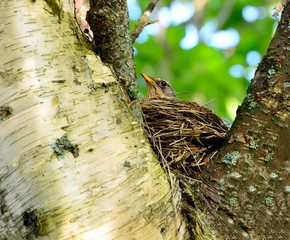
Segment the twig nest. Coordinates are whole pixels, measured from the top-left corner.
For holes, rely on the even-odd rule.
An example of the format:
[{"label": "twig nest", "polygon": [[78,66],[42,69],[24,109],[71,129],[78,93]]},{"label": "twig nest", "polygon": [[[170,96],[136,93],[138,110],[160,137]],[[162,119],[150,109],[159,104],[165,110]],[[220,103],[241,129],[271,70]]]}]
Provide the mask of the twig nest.
[{"label": "twig nest", "polygon": [[201,106],[194,102],[188,102],[173,98],[147,98],[142,100],[141,104],[144,118],[144,126],[154,150],[163,166],[163,167],[172,169],[184,175],[192,175],[192,173],[198,171],[199,167],[207,164],[209,160],[213,157],[221,146],[228,130],[228,129],[221,119],[210,110]]}]

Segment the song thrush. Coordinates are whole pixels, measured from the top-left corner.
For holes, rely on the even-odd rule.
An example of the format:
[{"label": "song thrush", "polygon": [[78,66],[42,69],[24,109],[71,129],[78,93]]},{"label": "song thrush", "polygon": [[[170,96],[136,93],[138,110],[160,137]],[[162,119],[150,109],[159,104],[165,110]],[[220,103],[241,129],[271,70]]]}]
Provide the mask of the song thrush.
[{"label": "song thrush", "polygon": [[171,97],[176,98],[176,94],[174,90],[170,84],[166,80],[156,77],[151,77],[143,73],[140,73],[142,77],[143,77],[147,84],[148,89],[147,96],[148,98],[161,97]]},{"label": "song thrush", "polygon": [[169,83],[163,79],[150,77],[143,73],[141,74],[148,86],[147,96],[142,100],[141,104],[144,122],[144,127],[153,149],[157,156],[160,163],[168,174],[173,192],[180,192],[179,204],[180,208],[180,212],[187,220],[189,230],[198,229],[191,234],[195,236],[201,235],[205,237],[208,230],[199,223],[195,209],[211,209],[216,209],[221,205],[222,199],[216,189],[204,174],[208,170],[202,167],[208,165],[220,148],[226,136],[228,129],[221,119],[209,109],[194,102],[190,102],[178,99],[173,89]]},{"label": "song thrush", "polygon": [[220,118],[209,109],[194,102],[190,102],[178,99],[173,88],[166,80],[155,77],[151,77],[143,73],[141,73],[147,85],[147,94],[141,103],[144,121],[144,126],[154,150],[159,157],[160,163],[166,161],[168,165],[179,171],[186,175],[193,171],[197,167],[207,164],[220,147],[226,135],[228,129]]}]

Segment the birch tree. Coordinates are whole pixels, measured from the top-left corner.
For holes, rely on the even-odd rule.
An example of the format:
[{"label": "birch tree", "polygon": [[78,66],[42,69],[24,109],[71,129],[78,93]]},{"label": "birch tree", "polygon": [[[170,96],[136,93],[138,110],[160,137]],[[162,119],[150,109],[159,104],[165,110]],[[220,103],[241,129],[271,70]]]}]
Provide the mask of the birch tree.
[{"label": "birch tree", "polygon": [[2,0],[0,4],[0,43],[1,48],[0,117],[0,239],[199,239],[289,239],[289,232],[289,118],[289,24],[290,4],[286,4],[278,29],[247,93],[226,141],[216,158],[203,173],[219,200],[206,196],[209,200],[204,205],[204,195],[200,194],[203,185],[194,186],[193,195],[185,214],[180,209],[181,192],[174,188],[177,181],[174,176],[168,177],[158,162],[143,131],[140,106],[136,98],[136,79],[126,1],[90,1],[87,17],[89,23],[78,13],[81,7],[78,1],[61,0],[33,1]]}]

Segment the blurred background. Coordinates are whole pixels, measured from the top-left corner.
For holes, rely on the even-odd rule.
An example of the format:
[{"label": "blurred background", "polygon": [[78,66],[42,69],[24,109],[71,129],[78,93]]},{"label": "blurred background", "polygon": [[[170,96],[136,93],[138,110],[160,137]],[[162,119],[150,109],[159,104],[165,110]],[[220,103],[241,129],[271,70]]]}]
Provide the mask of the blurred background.
[{"label": "blurred background", "polygon": [[[149,19],[159,21],[146,27],[134,44],[134,49],[140,98],[146,95],[146,84],[138,73],[143,72],[151,76],[157,76],[169,81],[177,92],[179,98],[194,101],[211,109],[224,119],[231,121],[235,118],[236,110],[245,96],[248,87],[258,65],[266,51],[279,21],[272,16],[278,0],[178,0],[172,1],[160,0]],[[131,24],[131,30],[133,31],[141,15],[151,0],[127,0]]]}]

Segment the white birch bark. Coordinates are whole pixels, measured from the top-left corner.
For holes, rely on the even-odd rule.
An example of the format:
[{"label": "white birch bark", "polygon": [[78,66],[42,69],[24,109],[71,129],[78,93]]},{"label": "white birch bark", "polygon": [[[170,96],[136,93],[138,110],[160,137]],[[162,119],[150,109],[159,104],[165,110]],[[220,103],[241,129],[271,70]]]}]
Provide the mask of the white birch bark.
[{"label": "white birch bark", "polygon": [[[110,71],[93,52],[87,50],[76,33],[80,34],[73,17],[73,7],[69,2],[50,1],[50,6],[43,0],[32,1],[26,0],[0,0],[0,44],[1,48],[0,69],[0,201],[1,208],[0,223],[0,239],[112,239],[177,239],[177,230],[180,226],[179,216],[174,214],[170,188],[164,173],[152,153],[141,128],[132,116],[121,89]],[[61,145],[60,140],[66,140],[67,148]]]}]

